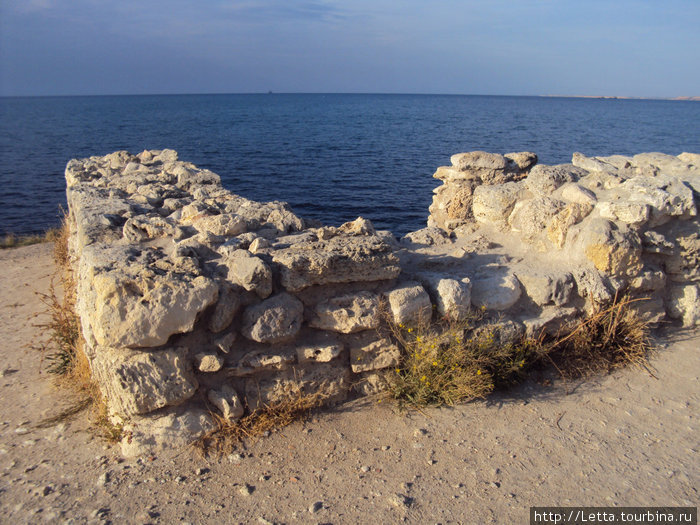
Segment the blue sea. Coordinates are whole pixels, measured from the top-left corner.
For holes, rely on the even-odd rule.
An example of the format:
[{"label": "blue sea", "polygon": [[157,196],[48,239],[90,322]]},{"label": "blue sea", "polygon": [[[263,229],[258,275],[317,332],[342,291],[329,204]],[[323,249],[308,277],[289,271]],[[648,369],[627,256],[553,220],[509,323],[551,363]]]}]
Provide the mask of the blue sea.
[{"label": "blue sea", "polygon": [[372,220],[378,228],[391,229],[397,236],[425,226],[433,190],[439,182],[431,177],[438,166],[448,164],[451,154],[475,149],[502,153],[527,150],[536,152],[543,164],[569,163],[574,150],[588,155],[633,154],[646,151],[658,151],[675,155],[685,151],[700,152],[700,102],[682,101],[480,96],[324,94],[254,94],[244,95],[120,96],[21,98],[0,98],[0,233],[35,234],[58,224],[60,207],[65,205],[63,169],[69,159],[106,154],[116,150],[176,149],[182,159],[218,173],[227,189],[254,200],[281,200],[289,202],[298,215],[337,225],[361,215]]}]

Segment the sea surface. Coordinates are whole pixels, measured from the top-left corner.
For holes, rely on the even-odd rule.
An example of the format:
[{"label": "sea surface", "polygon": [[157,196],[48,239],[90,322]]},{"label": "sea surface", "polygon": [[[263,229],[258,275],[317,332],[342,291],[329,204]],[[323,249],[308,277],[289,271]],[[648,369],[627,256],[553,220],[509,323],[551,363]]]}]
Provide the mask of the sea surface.
[{"label": "sea surface", "polygon": [[0,98],[0,233],[35,234],[58,224],[61,206],[65,206],[64,168],[68,160],[124,150],[137,153],[145,149],[177,149],[180,158],[218,173],[228,190],[257,201],[280,200],[289,202],[296,213],[334,226],[361,216],[371,219],[379,229],[391,229],[397,236],[425,226],[433,190],[440,182],[431,177],[438,166],[448,164],[453,153],[476,150],[504,153],[524,150],[537,152],[542,164],[569,163],[575,150],[587,155],[634,154],[647,151],[657,151],[676,155],[684,151],[700,152],[700,102],[683,101],[476,96],[309,94],[125,96],[75,97]]}]

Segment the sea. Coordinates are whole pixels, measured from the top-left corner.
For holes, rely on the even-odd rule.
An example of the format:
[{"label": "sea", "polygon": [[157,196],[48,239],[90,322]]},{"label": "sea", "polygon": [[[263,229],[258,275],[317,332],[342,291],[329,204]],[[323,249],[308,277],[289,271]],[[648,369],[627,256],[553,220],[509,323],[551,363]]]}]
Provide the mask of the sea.
[{"label": "sea", "polygon": [[688,101],[491,96],[345,94],[266,94],[0,98],[0,234],[33,234],[58,225],[65,202],[64,167],[69,160],[124,150],[137,154],[145,149],[177,149],[179,158],[218,173],[226,189],[250,199],[262,201],[285,200],[298,215],[335,226],[360,216],[370,219],[378,229],[390,229],[398,236],[425,226],[433,190],[440,182],[431,177],[438,166],[449,165],[451,154],[476,150],[503,153],[533,150],[544,164],[570,163],[573,151],[592,156],[656,151],[676,155],[684,151],[700,152],[700,102]]}]

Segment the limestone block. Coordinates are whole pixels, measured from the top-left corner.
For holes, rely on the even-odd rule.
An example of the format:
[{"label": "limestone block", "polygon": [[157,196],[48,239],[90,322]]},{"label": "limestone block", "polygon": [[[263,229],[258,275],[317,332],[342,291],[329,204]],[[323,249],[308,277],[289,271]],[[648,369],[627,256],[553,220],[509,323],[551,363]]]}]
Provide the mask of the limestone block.
[{"label": "limestone block", "polygon": [[353,389],[355,392],[362,396],[370,396],[378,394],[388,389],[390,385],[385,373],[372,371],[359,374],[359,378],[354,380]]},{"label": "limestone block", "polygon": [[513,231],[520,234],[525,241],[532,242],[538,237],[546,232],[546,229],[552,218],[560,212],[566,206],[564,202],[559,200],[548,197],[536,197],[536,198],[518,201],[515,205],[508,219],[508,223]]},{"label": "limestone block", "polygon": [[525,180],[526,188],[535,195],[544,196],[549,196],[558,188],[566,183],[575,182],[580,178],[588,174],[586,171],[571,165],[563,164],[554,166],[540,165],[533,167]]},{"label": "limestone block", "polygon": [[[508,153],[504,155],[505,158],[513,163],[518,170],[522,171],[526,171],[533,167],[538,162],[538,158],[536,154],[532,152],[515,152],[513,153]],[[512,168],[510,162],[508,168]]]},{"label": "limestone block", "polygon": [[568,303],[571,297],[575,287],[575,282],[573,277],[570,273],[554,270],[546,270],[532,267],[516,268],[515,274],[522,285],[526,295],[538,306],[553,304],[557,306],[562,306]]},{"label": "limestone block", "polygon": [[125,238],[131,242],[141,242],[146,240],[176,235],[176,226],[170,221],[159,216],[137,216],[127,220],[123,228],[123,234]]},{"label": "limestone block", "polygon": [[614,297],[614,293],[608,281],[597,271],[593,269],[582,267],[575,267],[572,271],[579,295],[584,298],[588,298],[591,304],[596,305],[609,303]]},{"label": "limestone block", "polygon": [[638,301],[632,302],[630,306],[631,311],[642,320],[652,326],[656,326],[666,318],[666,309],[664,300],[661,292],[657,292],[650,295],[640,297]]},{"label": "limestone block", "polygon": [[435,246],[445,244],[450,242],[449,234],[442,229],[437,227],[428,227],[406,234],[401,240],[402,244],[417,244],[429,246]]},{"label": "limestone block", "polygon": [[248,248],[249,251],[254,254],[260,253],[271,246],[271,244],[268,240],[261,237],[256,237],[250,244]]},{"label": "limestone block", "polygon": [[182,449],[213,429],[214,425],[213,419],[207,410],[193,407],[177,407],[167,411],[141,417],[132,417],[125,425],[123,431],[123,438],[120,444],[122,455],[127,458],[132,458],[149,455],[166,451],[174,451]]},{"label": "limestone block", "polygon": [[627,202],[610,202],[605,201],[597,203],[596,208],[602,218],[625,223],[635,227],[639,227],[647,223],[650,217],[650,213],[651,209],[649,205],[641,203]]},{"label": "limestone block", "polygon": [[390,245],[376,236],[338,236],[326,241],[302,242],[294,244],[287,248],[274,251],[273,260],[280,268],[281,284],[289,291],[299,291],[311,285],[384,280],[396,278],[401,271],[398,258],[393,253]]},{"label": "limestone block", "polygon": [[200,352],[195,355],[195,364],[197,369],[201,372],[208,373],[212,373],[220,371],[222,369],[224,362],[223,358],[214,353],[210,353]]},{"label": "limestone block", "polygon": [[434,299],[439,315],[445,317],[458,321],[466,319],[469,315],[471,303],[471,282],[469,278],[465,277],[459,280],[442,275],[426,275],[424,280],[430,294]]},{"label": "limestone block", "polygon": [[278,203],[269,214],[266,222],[272,225],[279,232],[284,234],[285,233],[295,232],[303,230],[304,226],[303,220],[290,211],[287,207],[286,203],[283,205]]},{"label": "limestone block", "polygon": [[483,278],[473,277],[472,282],[471,302],[477,307],[488,310],[505,310],[516,304],[521,295],[521,285],[517,278],[511,273],[503,273]]},{"label": "limestone block", "polygon": [[641,254],[641,239],[633,230],[621,230],[616,224],[604,219],[592,218],[570,228],[567,246],[571,254],[582,254],[595,265],[598,270],[608,275],[619,277],[633,277],[642,269]]},{"label": "limestone block", "polygon": [[246,232],[247,226],[246,220],[235,214],[221,214],[217,215],[209,215],[200,217],[190,223],[200,232],[207,232],[217,236],[232,237]]},{"label": "limestone block", "polygon": [[241,286],[248,291],[254,292],[261,298],[267,298],[272,292],[272,272],[269,266],[261,259],[255,256],[248,251],[243,249],[234,251],[220,262],[227,267],[229,279]]},{"label": "limestone block", "polygon": [[375,235],[376,231],[372,223],[368,220],[362,217],[359,217],[353,221],[344,223],[339,227],[337,229],[337,233],[343,235]]},{"label": "limestone block", "polygon": [[478,171],[462,170],[454,166],[442,166],[437,168],[436,172],[433,174],[433,178],[442,180],[449,184],[468,181],[480,182],[480,179],[478,175]]},{"label": "limestone block", "polygon": [[476,221],[482,223],[492,223],[498,225],[505,225],[508,218],[517,200],[521,197],[523,188],[520,183],[513,182],[509,182],[505,184],[493,186],[484,185],[477,187],[474,191],[472,209]]},{"label": "limestone block", "polygon": [[219,297],[208,323],[208,327],[211,332],[216,333],[221,332],[230,326],[234,318],[240,307],[240,301],[238,291],[231,285],[225,282],[220,284],[219,291]]},{"label": "limestone block", "polygon": [[676,221],[661,228],[659,232],[647,231],[644,236],[644,250],[656,254],[648,257],[664,268],[670,280],[676,282],[684,282],[689,281],[700,282],[700,221],[696,220]]},{"label": "limestone block", "polygon": [[336,339],[326,338],[322,341],[313,341],[297,347],[297,359],[299,363],[323,363],[332,361],[339,358],[343,354],[344,347],[342,343]]},{"label": "limestone block", "polygon": [[230,332],[218,338],[213,341],[213,343],[217,349],[226,354],[227,354],[231,351],[233,343],[235,342],[236,336],[236,332]]},{"label": "limestone block", "polygon": [[674,217],[685,219],[698,215],[692,190],[678,179],[674,177],[660,175],[655,177],[645,176],[635,177],[624,182],[619,188],[619,197],[633,203],[648,204],[651,209],[648,225],[654,227],[667,223]]},{"label": "limestone block", "polygon": [[261,348],[248,352],[241,357],[235,367],[227,369],[228,373],[233,376],[245,376],[260,372],[265,372],[282,370],[294,364],[296,360],[296,355],[293,348],[286,346],[274,347]]},{"label": "limestone block", "polygon": [[312,317],[309,322],[310,326],[324,330],[329,330],[342,333],[351,333],[376,328],[380,325],[379,298],[375,294],[367,292],[354,293],[332,298],[315,306]]},{"label": "limestone block", "polygon": [[350,371],[347,366],[331,363],[320,363],[311,365],[294,367],[275,375],[260,378],[254,377],[247,380],[245,384],[245,395],[247,404],[250,410],[254,410],[263,403],[268,404],[273,404],[291,399],[296,399],[300,395],[317,395],[320,402],[327,405],[343,401],[347,398],[351,383],[350,376]]},{"label": "limestone block", "polygon": [[684,164],[689,165],[700,167],[700,154],[696,153],[683,152],[677,156]]},{"label": "limestone block", "polygon": [[700,285],[694,284],[678,285],[669,287],[667,302],[667,310],[669,317],[677,319],[681,319],[684,327],[693,327],[700,324]]},{"label": "limestone block", "polygon": [[247,338],[262,343],[276,343],[288,341],[294,338],[300,329],[303,319],[303,304],[295,297],[286,293],[282,293],[271,297],[259,304],[248,307],[243,314],[241,332]]},{"label": "limestone block", "polygon": [[244,413],[244,406],[234,388],[227,384],[225,384],[216,390],[212,389],[207,392],[207,398],[221,413],[226,421],[233,422],[241,418]]},{"label": "limestone block", "polygon": [[384,294],[388,302],[393,319],[396,324],[402,324],[411,327],[429,323],[432,315],[432,306],[429,295],[419,283],[411,281],[412,282],[404,282],[392,290]]},{"label": "limestone block", "polygon": [[554,246],[561,249],[565,244],[570,227],[580,222],[592,211],[593,207],[591,204],[572,203],[566,205],[561,211],[554,215],[547,226],[547,236]]},{"label": "limestone block", "polygon": [[562,199],[569,202],[587,205],[596,205],[597,199],[595,193],[576,183],[567,183],[562,186],[560,190]]},{"label": "limestone block", "polygon": [[583,169],[590,172],[597,172],[608,173],[616,176],[618,171],[617,167],[601,158],[597,157],[587,157],[580,153],[574,151],[572,158],[572,165]]},{"label": "limestone block", "polygon": [[542,310],[536,317],[522,319],[525,329],[526,337],[537,337],[543,332],[549,335],[556,336],[562,327],[578,316],[580,313],[577,308],[571,307],[545,306]]},{"label": "limestone block", "polygon": [[98,343],[103,346],[120,347],[153,347],[165,344],[171,335],[191,331],[198,315],[217,299],[218,287],[212,280],[203,276],[193,277],[192,268],[183,267],[178,261],[165,257],[163,253],[151,248],[139,249],[122,246],[101,249],[97,247],[83,252],[79,274],[79,290],[78,313],[91,324]]},{"label": "limestone block", "polygon": [[506,158],[502,155],[480,151],[474,151],[472,152],[456,154],[451,156],[451,161],[453,166],[461,171],[480,170],[490,171],[499,170],[505,170],[508,165]]},{"label": "limestone block", "polygon": [[357,373],[394,367],[400,363],[400,349],[389,340],[381,337],[374,333],[356,335],[349,345],[350,351],[350,361],[352,372]]},{"label": "limestone block", "polygon": [[514,345],[519,343],[525,334],[525,327],[521,322],[510,320],[491,322],[477,326],[469,333],[468,337],[476,341],[482,341],[491,340],[496,347],[502,347],[508,345]]},{"label": "limestone block", "polygon": [[642,292],[660,290],[666,287],[667,278],[663,271],[659,270],[645,269],[640,274],[640,275],[630,280],[628,285],[630,290]]},{"label": "limestone block", "polygon": [[153,351],[136,351],[103,347],[98,347],[91,362],[91,369],[112,411],[125,416],[148,413],[168,405],[177,405],[193,396],[197,388],[198,384],[192,373],[187,356],[188,352],[186,348],[172,348]]}]

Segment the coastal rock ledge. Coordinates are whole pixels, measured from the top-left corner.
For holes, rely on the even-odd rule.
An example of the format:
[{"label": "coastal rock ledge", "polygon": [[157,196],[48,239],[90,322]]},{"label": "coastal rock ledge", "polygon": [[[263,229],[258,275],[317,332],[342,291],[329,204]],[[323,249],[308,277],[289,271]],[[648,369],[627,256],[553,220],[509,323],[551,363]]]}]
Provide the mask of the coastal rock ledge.
[{"label": "coastal rock ledge", "polygon": [[427,227],[398,240],[362,217],[337,227],[314,224],[296,215],[285,202],[254,203],[223,188],[219,176],[178,159],[176,151],[165,149],[132,154],[121,150],[106,156],[70,161],[66,168],[71,262],[77,282],[76,304],[92,372],[106,400],[112,418],[124,424],[123,454],[133,456],[190,443],[214,426],[213,412],[230,420],[297,391],[321,394],[329,405],[382,389],[384,372],[398,364],[399,350],[392,341],[386,322],[418,324],[440,317],[463,319],[472,307],[485,310],[484,322],[504,340],[517,334],[551,332],[622,293],[646,299],[637,303],[640,313],[653,324],[675,319],[686,328],[700,324],[700,228],[697,211],[700,188],[700,155],[647,153],[633,156],[589,157],[574,152],[571,165],[539,166],[534,152],[499,154],[476,152],[453,155],[451,166],[438,168],[434,176],[443,183],[435,190]]}]

